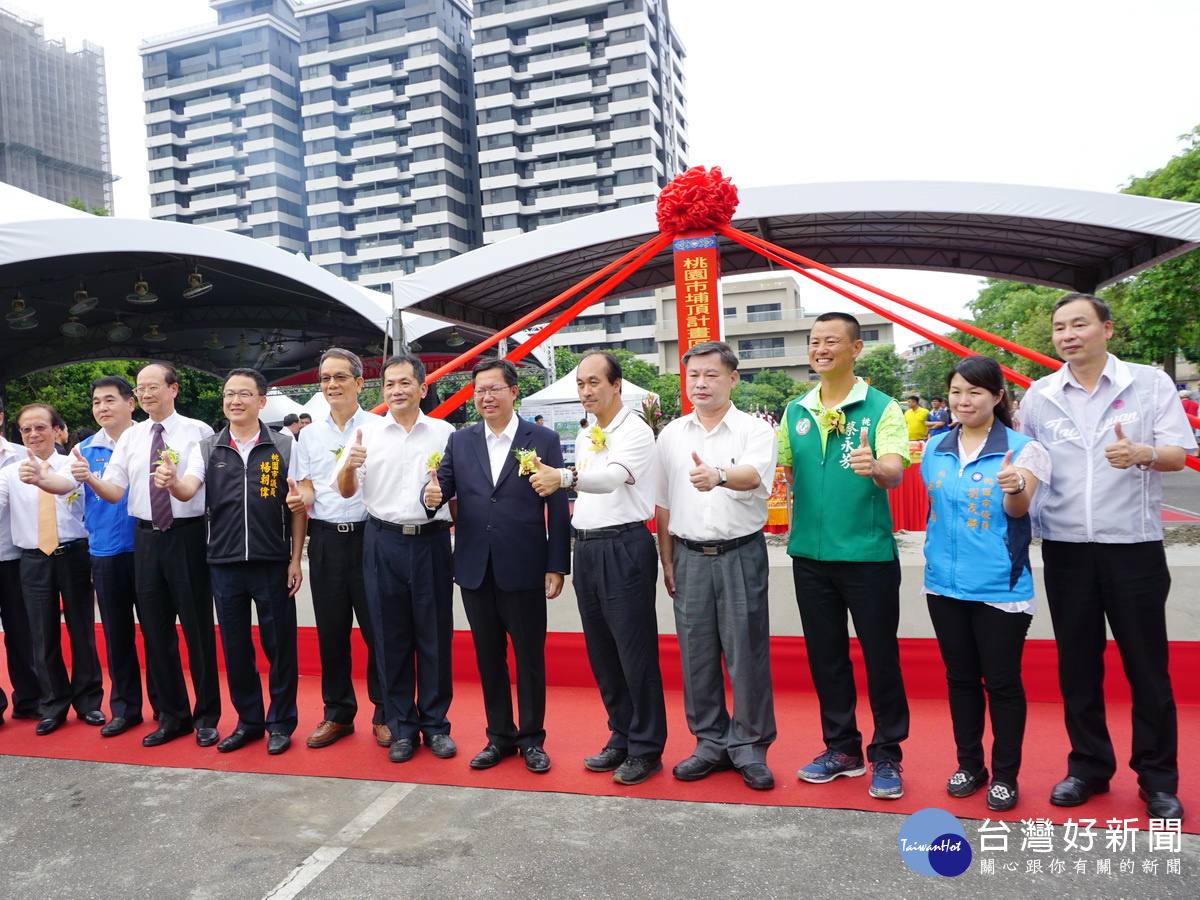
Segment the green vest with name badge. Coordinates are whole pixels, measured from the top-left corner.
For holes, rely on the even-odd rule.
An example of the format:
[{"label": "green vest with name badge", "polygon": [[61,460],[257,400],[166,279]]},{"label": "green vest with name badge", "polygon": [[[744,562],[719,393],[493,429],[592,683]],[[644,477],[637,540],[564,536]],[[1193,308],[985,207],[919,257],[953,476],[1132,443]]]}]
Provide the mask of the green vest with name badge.
[{"label": "green vest with name badge", "polygon": [[860,443],[861,428],[867,426],[870,442],[875,446],[875,426],[892,400],[880,391],[868,388],[864,400],[842,405],[846,420],[844,435],[830,430],[823,450],[820,429],[812,413],[798,399],[791,402],[785,412],[783,425],[789,436],[792,458],[793,504],[788,554],[821,561],[890,561],[898,556],[892,529],[892,518],[887,493],[870,479],[858,475],[850,468],[849,455]]}]

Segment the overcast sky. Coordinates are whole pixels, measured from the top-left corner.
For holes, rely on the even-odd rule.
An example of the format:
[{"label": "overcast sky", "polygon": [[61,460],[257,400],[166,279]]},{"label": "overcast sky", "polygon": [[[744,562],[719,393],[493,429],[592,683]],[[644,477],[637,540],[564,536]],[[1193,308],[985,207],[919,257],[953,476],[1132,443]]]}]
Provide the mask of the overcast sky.
[{"label": "overcast sky", "polygon": [[[686,69],[692,164],[718,165],[741,187],[832,181],[918,179],[997,182],[1115,191],[1133,177],[1159,167],[1182,148],[1177,138],[1200,123],[1200,73],[1190,46],[1200,29],[1199,0],[1026,0],[978,4],[969,0],[854,0],[850,2],[672,0],[670,16],[687,50]],[[48,38],[64,38],[73,49],[86,39],[105,48],[117,215],[148,216],[138,43],[144,38],[217,20],[206,0],[42,0],[37,6]],[[953,314],[975,295],[979,280],[959,275],[861,269],[852,273],[887,290]],[[829,306],[815,291],[803,284],[805,306]],[[1,0],[0,4],[21,13],[20,4]]]}]

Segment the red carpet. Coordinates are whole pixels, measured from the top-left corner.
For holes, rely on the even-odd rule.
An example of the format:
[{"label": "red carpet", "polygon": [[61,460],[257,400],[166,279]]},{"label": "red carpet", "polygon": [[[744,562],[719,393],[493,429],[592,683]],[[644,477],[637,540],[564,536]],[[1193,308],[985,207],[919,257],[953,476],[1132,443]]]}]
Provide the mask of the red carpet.
[{"label": "red carpet", "polygon": [[[481,697],[474,677],[469,635],[456,634],[456,697],[450,712],[460,753],[454,760],[437,760],[423,747],[409,764],[390,764],[367,727],[327,748],[310,751],[302,741],[322,717],[319,684],[305,649],[311,634],[301,640],[300,723],[291,749],[281,756],[269,757],[262,742],[229,755],[196,746],[190,737],[153,750],[141,747],[140,738],[154,727],[149,723],[110,740],[73,718],[52,735],[36,737],[33,721],[7,721],[0,730],[0,754],[229,771],[334,777],[675,800],[855,809],[906,814],[932,805],[972,819],[989,817],[982,791],[964,801],[951,799],[943,785],[956,766],[942,676],[933,641],[903,641],[904,667],[912,711],[911,737],[905,744],[905,797],[896,801],[879,801],[867,796],[869,776],[814,786],[797,780],[795,770],[821,751],[816,701],[809,687],[802,639],[776,638],[773,659],[779,737],[768,756],[778,784],[774,791],[755,792],[745,788],[736,772],[719,773],[697,783],[682,783],[669,776],[670,766],[689,755],[694,743],[686,728],[678,684],[678,657],[673,638],[664,636],[663,658],[670,728],[664,772],[633,788],[617,787],[608,775],[587,772],[580,759],[600,749],[606,739],[605,714],[581,651],[579,634],[553,634],[548,641],[548,666],[552,684],[548,702],[546,748],[554,763],[550,774],[528,774],[517,757],[485,772],[472,771],[466,763],[485,743]],[[1078,809],[1064,810],[1047,804],[1050,787],[1064,775],[1067,745],[1056,695],[1051,642],[1029,641],[1026,656],[1026,684],[1031,700],[1019,805],[1010,814],[989,816],[1014,821],[1038,816],[1060,823],[1069,818],[1094,818],[1101,826],[1109,819],[1138,818],[1147,827],[1133,772],[1120,769],[1109,792]],[[1180,697],[1180,744],[1182,749],[1200,747],[1200,704],[1196,704],[1196,644],[1172,644],[1172,664]],[[1113,690],[1110,700],[1110,726],[1120,759],[1128,757],[1130,723],[1128,700]],[[1200,787],[1185,775],[1179,796],[1194,818],[1183,830],[1200,834]],[[227,704],[221,731],[228,734],[235,717]],[[366,697],[365,683],[357,684],[360,701]],[[860,704],[860,717],[866,710],[865,694]]]}]

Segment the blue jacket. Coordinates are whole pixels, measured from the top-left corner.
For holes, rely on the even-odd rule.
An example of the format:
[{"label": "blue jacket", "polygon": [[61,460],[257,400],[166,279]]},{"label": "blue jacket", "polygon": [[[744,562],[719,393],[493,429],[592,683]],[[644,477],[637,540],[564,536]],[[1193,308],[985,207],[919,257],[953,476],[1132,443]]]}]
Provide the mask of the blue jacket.
[{"label": "blue jacket", "polygon": [[1035,595],[1029,559],[1031,521],[1028,514],[1019,518],[1008,517],[1003,508],[1003,492],[994,483],[1007,450],[1012,449],[1015,457],[1031,439],[996,422],[977,458],[962,468],[958,455],[959,426],[928,445],[920,466],[930,503],[925,546],[925,586],[929,591],[952,598],[993,603],[1029,601]]}]

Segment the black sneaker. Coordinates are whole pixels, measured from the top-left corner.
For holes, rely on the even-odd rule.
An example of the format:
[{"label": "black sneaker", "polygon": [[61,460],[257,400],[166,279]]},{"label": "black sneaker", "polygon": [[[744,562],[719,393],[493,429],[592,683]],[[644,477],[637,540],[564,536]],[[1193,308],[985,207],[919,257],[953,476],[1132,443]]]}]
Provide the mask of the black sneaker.
[{"label": "black sneaker", "polygon": [[621,764],[613,774],[613,781],[618,784],[629,786],[642,783],[650,777],[663,769],[661,757],[637,757],[629,756]]},{"label": "black sneaker", "polygon": [[968,797],[975,793],[978,788],[988,783],[989,773],[986,767],[973,774],[969,770],[960,767],[948,780],[946,788],[949,795],[958,798]]},{"label": "black sneaker", "polygon": [[628,758],[628,753],[624,749],[605,747],[598,754],[584,758],[585,767],[594,772],[608,772],[616,770]]}]

